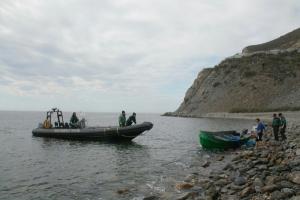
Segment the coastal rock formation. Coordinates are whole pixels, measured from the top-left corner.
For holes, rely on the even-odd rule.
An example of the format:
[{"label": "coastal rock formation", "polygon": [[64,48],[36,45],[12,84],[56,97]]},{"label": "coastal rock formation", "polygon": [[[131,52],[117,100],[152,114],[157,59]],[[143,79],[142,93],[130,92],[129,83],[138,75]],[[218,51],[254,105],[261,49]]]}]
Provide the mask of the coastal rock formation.
[{"label": "coastal rock formation", "polygon": [[242,53],[226,59],[213,68],[206,68],[199,73],[193,84],[187,91],[184,100],[178,109],[173,113],[168,113],[169,115],[184,116],[200,116],[204,113],[219,112],[246,112],[263,111],[286,110],[298,110],[300,106],[300,28],[275,40],[263,44],[246,47]]}]

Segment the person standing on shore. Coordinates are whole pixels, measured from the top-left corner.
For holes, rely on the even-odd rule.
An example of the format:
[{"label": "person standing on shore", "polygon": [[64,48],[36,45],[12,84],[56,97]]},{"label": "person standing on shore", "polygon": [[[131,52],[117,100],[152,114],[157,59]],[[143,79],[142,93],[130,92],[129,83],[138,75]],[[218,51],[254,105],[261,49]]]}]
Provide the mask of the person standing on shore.
[{"label": "person standing on shore", "polygon": [[280,132],[282,140],[286,140],[287,139],[285,134],[286,130],[287,123],[285,118],[282,113],[279,113],[280,123]]},{"label": "person standing on shore", "polygon": [[280,124],[281,123],[279,118],[278,118],[276,113],[273,114],[273,119],[272,123],[273,133],[276,141],[280,140],[278,139],[278,135]]},{"label": "person standing on shore", "polygon": [[119,126],[121,127],[125,127],[126,125],[126,116],[125,111],[122,111],[121,115],[119,117]]},{"label": "person standing on shore", "polygon": [[261,122],[259,118],[256,119],[257,124],[258,124],[256,129],[257,135],[256,141],[262,141],[263,131],[264,133],[265,128],[264,124]]}]

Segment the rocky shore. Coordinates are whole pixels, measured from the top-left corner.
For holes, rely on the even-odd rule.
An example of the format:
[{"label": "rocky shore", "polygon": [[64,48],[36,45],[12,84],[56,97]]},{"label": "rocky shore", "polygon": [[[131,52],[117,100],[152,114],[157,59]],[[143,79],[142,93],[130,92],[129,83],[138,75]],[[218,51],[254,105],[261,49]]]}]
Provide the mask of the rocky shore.
[{"label": "rocky shore", "polygon": [[144,200],[166,199],[189,200],[290,200],[300,200],[300,135],[300,125],[297,123],[290,123],[287,132],[288,140],[278,142],[273,139],[272,130],[269,129],[264,136],[264,141],[257,143],[255,147],[249,148],[242,148],[238,150],[228,152],[228,155],[236,154],[231,157],[228,163],[225,162],[227,156],[225,151],[224,156],[217,156],[213,159],[203,163],[199,170],[212,167],[219,164],[224,159],[224,166],[219,170],[211,171],[210,175],[204,176],[200,171],[188,175],[183,181],[179,182],[174,185],[174,190],[177,191],[175,195],[170,196],[162,194],[161,195],[145,197]]}]

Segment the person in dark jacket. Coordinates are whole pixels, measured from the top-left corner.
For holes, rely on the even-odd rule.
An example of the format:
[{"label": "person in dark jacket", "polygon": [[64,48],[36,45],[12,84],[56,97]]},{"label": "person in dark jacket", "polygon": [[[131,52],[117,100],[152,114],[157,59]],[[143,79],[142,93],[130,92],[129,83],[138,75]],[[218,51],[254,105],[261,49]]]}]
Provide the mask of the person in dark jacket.
[{"label": "person in dark jacket", "polygon": [[76,114],[76,112],[73,112],[73,113],[70,120],[70,127],[73,128],[78,128],[78,124],[79,120]]},{"label": "person in dark jacket", "polygon": [[121,127],[125,127],[126,125],[126,116],[125,111],[122,111],[121,115],[119,117],[119,126]]},{"label": "person in dark jacket", "polygon": [[257,124],[258,124],[256,129],[257,133],[257,139],[255,140],[259,141],[262,141],[263,131],[264,133],[265,128],[264,124],[261,122],[259,118],[256,119]]},{"label": "person in dark jacket", "polygon": [[126,122],[126,126],[131,126],[133,123],[136,124],[136,114],[134,111],[133,114],[128,118]]},{"label": "person in dark jacket", "polygon": [[278,119],[277,114],[274,113],[273,115],[273,119],[272,123],[273,133],[276,141],[280,140],[278,139],[278,135],[280,124],[281,123],[279,117]]},{"label": "person in dark jacket", "polygon": [[281,135],[282,140],[286,140],[287,139],[285,134],[287,123],[285,118],[282,113],[279,113],[280,122],[280,126],[279,131]]}]

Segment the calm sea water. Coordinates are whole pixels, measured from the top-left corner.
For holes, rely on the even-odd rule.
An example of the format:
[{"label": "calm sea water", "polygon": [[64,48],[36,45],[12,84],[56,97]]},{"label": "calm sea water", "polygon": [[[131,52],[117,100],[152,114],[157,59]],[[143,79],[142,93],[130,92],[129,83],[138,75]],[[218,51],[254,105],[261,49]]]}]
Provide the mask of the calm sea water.
[{"label": "calm sea water", "polygon": [[[203,151],[198,143],[198,133],[200,129],[215,130],[239,130],[252,127],[253,122],[244,120],[200,119],[162,117],[157,114],[137,114],[137,122],[148,121],[154,122],[154,126],[152,130],[134,139],[132,143],[122,144],[85,141],[73,141],[32,137],[31,131],[45,118],[45,113],[39,112],[2,112],[0,114],[0,199],[105,199],[141,199],[146,196],[167,192],[174,192],[174,183],[181,180],[189,173],[193,172],[193,166],[202,162],[204,157],[212,153]],[[88,125],[117,125],[118,113],[85,113],[85,117],[88,121]],[[116,192],[120,189],[129,189],[128,193],[120,195]],[[71,113],[65,113],[65,118],[69,119]]]}]

